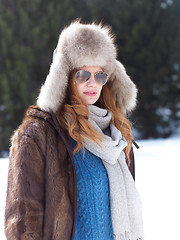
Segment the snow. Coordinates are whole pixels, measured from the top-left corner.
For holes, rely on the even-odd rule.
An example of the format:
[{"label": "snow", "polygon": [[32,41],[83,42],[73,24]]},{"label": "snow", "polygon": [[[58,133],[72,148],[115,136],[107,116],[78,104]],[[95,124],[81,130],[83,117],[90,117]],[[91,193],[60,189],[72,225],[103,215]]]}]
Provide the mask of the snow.
[{"label": "snow", "polygon": [[179,225],[180,207],[180,187],[179,189],[180,175],[179,171],[180,169],[180,138],[175,139],[159,140],[154,140],[142,141],[138,142],[140,146],[140,149],[136,150],[134,148],[136,160],[136,184],[142,199],[143,209],[145,240],[159,240],[180,239]]},{"label": "snow", "polygon": [[[147,240],[159,240],[180,239],[179,225],[180,207],[180,187],[178,186],[180,182],[180,175],[179,171],[180,167],[180,137],[163,140],[164,139],[153,140],[137,141],[138,145],[140,145],[140,149],[134,149],[136,166],[136,184],[142,200],[145,238]],[[1,179],[0,192],[0,227],[0,239],[4,240],[6,239],[3,232],[4,214],[6,192],[8,164],[8,159],[0,159],[0,175]]]}]

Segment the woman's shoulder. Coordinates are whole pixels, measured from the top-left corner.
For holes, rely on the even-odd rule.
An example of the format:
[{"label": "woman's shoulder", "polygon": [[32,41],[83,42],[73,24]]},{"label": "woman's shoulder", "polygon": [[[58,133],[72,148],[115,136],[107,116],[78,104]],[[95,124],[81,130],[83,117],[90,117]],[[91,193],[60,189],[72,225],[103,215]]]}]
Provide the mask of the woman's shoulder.
[{"label": "woman's shoulder", "polygon": [[[37,161],[41,162],[42,159],[46,159],[47,155],[51,155],[51,152],[53,152],[53,157],[58,156],[57,153],[59,153],[59,156],[66,156],[66,149],[63,140],[59,135],[57,131],[51,123],[52,117],[50,113],[44,112],[39,109],[39,108],[31,106],[31,107],[27,109],[25,116],[21,124],[14,133],[11,139],[10,153],[10,157],[11,161],[19,162],[23,163],[24,162]],[[63,161],[66,158],[62,157]]]},{"label": "woman's shoulder", "polygon": [[47,138],[47,135],[52,134],[54,134],[54,130],[50,125],[49,121],[47,120],[51,118],[51,114],[40,110],[37,106],[30,106],[27,110],[26,112],[23,120],[19,127],[16,129],[11,139],[12,143],[14,141],[18,141],[25,142],[26,139],[30,139],[36,142],[40,142]]}]

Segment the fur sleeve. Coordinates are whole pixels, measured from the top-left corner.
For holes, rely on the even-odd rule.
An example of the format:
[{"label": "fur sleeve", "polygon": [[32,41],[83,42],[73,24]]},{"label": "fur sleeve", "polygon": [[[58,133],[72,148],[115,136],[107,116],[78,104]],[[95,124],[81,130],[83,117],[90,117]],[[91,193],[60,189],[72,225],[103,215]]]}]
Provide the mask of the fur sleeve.
[{"label": "fur sleeve", "polygon": [[133,147],[131,147],[131,149],[129,153],[130,163],[129,162],[126,154],[126,162],[128,166],[130,172],[135,182],[135,163],[134,154]]},{"label": "fur sleeve", "polygon": [[130,164],[129,169],[132,175],[134,180],[135,180],[135,162],[133,149],[132,147],[129,154],[130,156]]},{"label": "fur sleeve", "polygon": [[13,138],[9,159],[8,185],[7,192],[5,215],[5,233],[8,240],[26,240],[24,239],[32,240],[41,240],[42,238],[43,211],[44,207],[43,198],[44,200],[44,165],[43,156],[37,143],[28,135],[24,135],[18,136],[18,131]]}]

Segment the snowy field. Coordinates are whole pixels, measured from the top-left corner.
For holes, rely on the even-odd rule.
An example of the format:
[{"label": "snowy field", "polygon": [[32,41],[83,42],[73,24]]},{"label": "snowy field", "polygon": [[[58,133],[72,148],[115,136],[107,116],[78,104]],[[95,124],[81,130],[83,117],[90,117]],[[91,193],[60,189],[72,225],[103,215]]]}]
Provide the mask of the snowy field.
[{"label": "snowy field", "polygon": [[142,141],[138,142],[141,148],[135,151],[136,161],[136,184],[140,193],[143,205],[145,240],[163,240],[180,239],[179,223],[180,211],[180,186],[179,188],[180,180],[180,137],[175,139],[161,140],[154,140]]},{"label": "snowy field", "polygon": [[[136,184],[142,199],[143,207],[144,229],[146,240],[161,240],[180,239],[179,223],[180,209],[180,189],[179,185],[180,181],[180,137],[178,138],[173,138],[165,140],[159,140],[137,141],[141,148],[137,150],[134,147],[136,162]],[[5,203],[5,196],[7,181],[8,159],[0,159],[0,176],[1,180],[0,189],[0,240],[5,240],[6,239],[3,232],[3,225],[4,219],[3,219]]]}]

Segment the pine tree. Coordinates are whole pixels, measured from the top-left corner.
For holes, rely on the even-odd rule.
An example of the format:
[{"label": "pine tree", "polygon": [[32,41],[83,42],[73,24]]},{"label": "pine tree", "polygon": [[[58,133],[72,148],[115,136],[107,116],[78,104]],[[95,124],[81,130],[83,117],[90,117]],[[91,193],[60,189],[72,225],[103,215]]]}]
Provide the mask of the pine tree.
[{"label": "pine tree", "polygon": [[174,78],[175,71],[174,66],[175,61],[174,56],[178,50],[174,48],[177,37],[175,26],[175,20],[173,17],[173,2],[171,1],[151,0],[138,0],[134,1],[130,0],[116,0],[112,1],[108,0],[104,1],[100,0],[92,0],[91,5],[93,9],[92,12],[98,21],[102,19],[103,22],[111,25],[116,37],[116,43],[118,47],[118,57],[124,64],[133,81],[136,83],[139,90],[138,101],[138,106],[135,113],[132,117],[132,121],[136,122],[135,126],[143,138],[154,137],[166,137],[170,135],[174,129],[171,122],[176,119],[175,115],[177,102],[179,97],[177,83]]},{"label": "pine tree", "polygon": [[[175,107],[178,96],[177,82],[174,78],[174,59],[173,57],[176,51],[174,47],[174,44],[177,38],[175,30],[173,15],[172,11],[173,7],[172,2],[168,1],[163,3],[161,0],[154,0],[150,1],[146,0],[138,0],[134,1],[128,0],[115,0],[113,2],[106,0],[106,4],[111,2],[106,20],[111,24],[116,36],[116,41],[119,51],[118,59],[124,63],[124,64],[133,81],[136,83],[139,90],[138,105],[137,109],[131,120],[136,122],[135,128],[136,126],[142,138],[155,137],[168,137],[174,129],[170,120],[175,119]],[[103,3],[99,0],[99,4],[97,8],[99,12]]]},{"label": "pine tree", "polygon": [[32,72],[34,57],[35,57],[32,51],[32,44],[28,45],[30,42],[29,38],[30,34],[31,25],[30,18],[27,11],[23,11],[23,6],[20,5],[21,1],[2,1],[0,11],[0,33],[1,39],[0,46],[1,52],[0,75],[0,103],[1,107],[0,112],[1,119],[0,120],[0,132],[1,130],[0,139],[0,150],[8,149],[9,142],[9,138],[13,131],[17,127],[17,123],[19,123],[26,106],[31,98],[30,91],[31,93],[31,89],[29,89],[28,83],[30,80]]},{"label": "pine tree", "polygon": [[118,48],[118,59],[124,63],[128,73],[139,89],[138,106],[131,119],[136,122],[135,127],[143,138],[154,137],[165,137],[171,134],[175,130],[178,125],[180,116],[180,50],[180,4],[179,0],[165,0],[163,3],[162,0],[138,0],[134,1],[130,0],[63,0],[59,1],[43,0],[24,1],[22,0],[0,0],[0,94],[0,152],[3,150],[8,150],[10,137],[21,121],[25,111],[28,106],[35,103],[41,85],[44,81],[49,70],[49,66],[52,60],[52,53],[56,45],[59,34],[64,27],[77,18],[81,18],[83,22],[94,21],[100,22],[111,25],[116,37],[116,44]]},{"label": "pine tree", "polygon": [[56,45],[59,33],[64,26],[69,24],[73,20],[79,17],[88,21],[86,1],[68,0],[55,1],[47,0],[35,0],[31,1],[15,0],[0,0],[0,38],[1,36],[0,48],[1,56],[0,61],[0,145],[0,151],[9,149],[9,139],[13,132],[21,122],[26,109],[29,105],[34,104],[41,85],[44,81],[48,72],[52,57],[52,53]]}]

